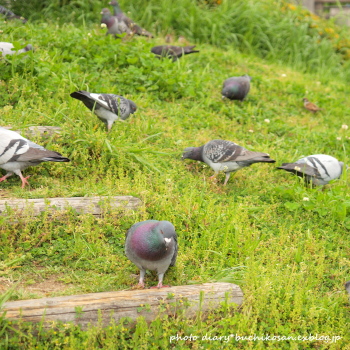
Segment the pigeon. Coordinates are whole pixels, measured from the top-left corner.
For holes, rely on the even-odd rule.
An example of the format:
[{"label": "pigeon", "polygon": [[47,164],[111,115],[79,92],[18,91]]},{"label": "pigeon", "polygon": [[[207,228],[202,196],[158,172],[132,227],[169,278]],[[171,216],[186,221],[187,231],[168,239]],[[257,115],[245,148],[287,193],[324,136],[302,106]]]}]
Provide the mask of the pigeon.
[{"label": "pigeon", "polygon": [[349,303],[350,301],[350,281],[347,281],[345,284],[345,288],[349,295]]},{"label": "pigeon", "polygon": [[33,50],[33,48],[31,44],[29,44],[22,49],[21,49],[17,51],[13,50],[14,49],[14,45],[12,43],[4,42],[0,42],[0,53],[2,53],[2,56],[17,54]]},{"label": "pigeon", "polygon": [[276,161],[271,159],[267,153],[250,151],[240,146],[233,142],[224,140],[213,140],[200,147],[190,147],[185,149],[183,154],[182,159],[190,159],[204,162],[210,166],[216,173],[210,178],[213,178],[221,171],[225,172],[226,176],[224,186],[226,185],[230,177],[230,173],[238,170],[244,167],[247,167],[254,163],[262,162],[273,163]]},{"label": "pigeon", "polygon": [[250,89],[250,82],[252,79],[251,77],[247,75],[243,75],[243,76],[236,77],[232,77],[225,80],[223,84],[222,94],[222,98],[227,98],[231,100],[236,100],[243,101],[247,95]]},{"label": "pigeon", "polygon": [[118,117],[124,120],[128,118],[131,114],[135,113],[137,108],[136,104],[132,101],[125,98],[121,96],[112,94],[108,94],[90,93],[86,91],[78,91],[70,94],[70,96],[74,98],[82,101],[85,105],[87,107],[97,115],[99,119],[105,123],[107,127],[107,131],[110,131],[114,122]]},{"label": "pigeon", "polygon": [[303,98],[304,107],[308,110],[314,113],[315,113],[320,110],[322,110],[322,109],[317,107],[315,104],[310,102],[307,98]]},{"label": "pigeon", "polygon": [[22,23],[26,23],[27,21],[28,20],[23,17],[19,16],[15,14],[14,13],[3,6],[0,5],[0,14],[4,15],[7,19],[18,19],[22,21]]},{"label": "pigeon", "polygon": [[157,56],[158,58],[165,57],[171,58],[174,62],[175,61],[179,58],[180,58],[184,55],[200,52],[198,50],[194,50],[192,49],[196,46],[195,45],[191,46],[187,46],[181,47],[182,46],[163,45],[159,45],[161,46],[156,46],[151,49],[151,52]]},{"label": "pigeon", "polygon": [[335,158],[331,156],[323,154],[318,154],[314,155],[311,155],[300,159],[293,163],[284,163],[276,169],[282,169],[295,174],[300,177],[304,177],[307,182],[310,182],[315,185],[324,185],[328,184],[331,180],[339,178],[341,176],[344,164],[344,163],[339,161]]},{"label": "pigeon", "polygon": [[41,146],[34,143],[26,139],[16,132],[0,127],[0,168],[1,168],[7,171],[6,175],[0,178],[0,182],[4,181],[14,173],[19,176],[22,182],[22,188],[24,188],[26,184],[30,185],[27,180],[29,176],[24,178],[21,171],[30,166],[38,165],[42,162],[46,161],[61,162],[69,162],[70,160],[59,153],[54,151],[50,151]]},{"label": "pigeon", "polygon": [[126,255],[140,270],[139,286],[145,288],[144,279],[146,270],[156,270],[158,275],[158,283],[157,288],[168,287],[162,284],[164,275],[168,268],[175,265],[178,250],[177,237],[174,226],[168,221],[147,220],[135,224],[126,232],[125,251]]},{"label": "pigeon", "polygon": [[101,13],[102,15],[101,23],[104,23],[108,29],[107,34],[113,34],[118,38],[117,34],[121,34],[126,33],[130,35],[136,34],[149,37],[153,37],[153,35],[144,29],[139,26],[126,16],[121,10],[117,1],[111,1],[110,3],[114,8],[114,17],[111,13],[107,8],[102,9]]}]

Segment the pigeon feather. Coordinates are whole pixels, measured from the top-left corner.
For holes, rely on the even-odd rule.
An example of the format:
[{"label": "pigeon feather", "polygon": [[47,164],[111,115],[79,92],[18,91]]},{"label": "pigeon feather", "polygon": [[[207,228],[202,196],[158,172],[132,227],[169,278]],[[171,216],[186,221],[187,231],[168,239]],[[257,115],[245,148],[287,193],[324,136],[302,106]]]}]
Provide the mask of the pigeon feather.
[{"label": "pigeon feather", "polygon": [[137,110],[137,106],[134,102],[123,97],[119,95],[109,94],[104,94],[92,93],[85,91],[78,91],[70,94],[70,96],[83,102],[85,106],[95,113],[101,121],[105,123],[108,131],[110,131],[115,120],[119,118],[123,120],[127,119],[127,118]]},{"label": "pigeon feather", "polygon": [[293,163],[284,163],[276,169],[281,169],[295,174],[300,177],[304,177],[307,182],[310,182],[315,185],[325,185],[329,183],[329,181],[339,178],[341,176],[344,164],[344,163],[339,161],[335,158],[331,156],[322,154],[318,154],[314,155],[311,155],[300,159]]},{"label": "pigeon feather", "polygon": [[274,163],[276,160],[271,159],[267,153],[250,151],[241,146],[240,146],[233,142],[224,140],[213,140],[200,147],[190,147],[185,149],[182,158],[196,160],[207,163],[215,172],[214,177],[221,171],[225,172],[226,176],[224,184],[225,186],[229,179],[231,172],[234,172],[244,167],[247,167],[255,163],[262,162]]},{"label": "pigeon feather", "polygon": [[190,54],[192,53],[196,53],[200,52],[197,50],[193,50],[195,46],[196,45],[180,47],[182,46],[164,45],[159,45],[161,46],[156,46],[151,49],[151,52],[155,54],[158,58],[165,57],[171,58],[174,62],[175,61],[179,58],[180,58],[184,55]]},{"label": "pigeon feather", "polygon": [[22,188],[28,183],[27,178],[24,178],[21,171],[28,167],[37,165],[44,161],[63,162],[69,162],[70,160],[59,153],[54,151],[50,151],[41,146],[34,143],[21,136],[21,135],[11,130],[0,127],[0,168],[1,168],[7,171],[6,175],[0,178],[0,182],[4,181],[10,176],[14,174],[18,175],[21,179],[22,183]]},{"label": "pigeon feather", "polygon": [[224,81],[223,85],[222,94],[223,98],[227,98],[231,100],[238,100],[243,101],[246,97],[249,92],[250,88],[250,82],[252,78],[251,77],[247,75],[242,75],[244,76],[234,77],[228,78],[228,79]]},{"label": "pigeon feather", "polygon": [[163,287],[163,277],[168,268],[175,265],[178,251],[177,236],[174,226],[168,221],[147,220],[135,224],[126,232],[125,251],[126,255],[140,270],[139,286],[144,287],[144,278],[146,270],[153,270],[157,271],[159,281],[157,287],[159,288]]}]

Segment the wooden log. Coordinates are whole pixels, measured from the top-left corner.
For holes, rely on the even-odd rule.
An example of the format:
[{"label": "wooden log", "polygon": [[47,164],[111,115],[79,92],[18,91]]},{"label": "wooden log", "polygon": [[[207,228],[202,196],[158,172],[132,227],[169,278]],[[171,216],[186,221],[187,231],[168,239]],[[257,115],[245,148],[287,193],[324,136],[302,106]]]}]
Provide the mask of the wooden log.
[{"label": "wooden log", "polygon": [[54,212],[60,210],[64,210],[72,208],[79,213],[90,213],[96,216],[100,216],[105,212],[111,209],[117,209],[130,210],[139,208],[142,204],[142,202],[139,198],[131,196],[99,197],[94,197],[51,198],[29,199],[8,199],[0,200],[0,215],[7,215],[13,211],[18,215],[23,216],[38,216],[42,211]]},{"label": "wooden log", "polygon": [[[47,137],[51,136],[55,134],[59,134],[60,133],[62,129],[60,127],[54,126],[31,126],[27,128],[20,130],[13,130],[14,131],[20,134],[25,137],[29,138],[34,136]],[[4,128],[12,130],[12,128],[11,126],[7,126]]]},{"label": "wooden log", "polygon": [[20,320],[28,322],[39,322],[44,320],[44,326],[50,326],[54,322],[73,323],[79,325],[84,329],[90,324],[95,325],[101,320],[103,326],[107,326],[112,319],[117,322],[126,317],[134,322],[142,315],[148,323],[158,316],[169,315],[175,316],[182,312],[188,317],[198,316],[199,310],[203,316],[209,311],[218,308],[222,302],[234,303],[240,306],[243,302],[243,293],[239,286],[231,283],[207,283],[199,285],[191,285],[152,289],[94,293],[79,295],[47,298],[8,302],[4,303],[3,309],[6,313],[6,318],[13,320]]}]

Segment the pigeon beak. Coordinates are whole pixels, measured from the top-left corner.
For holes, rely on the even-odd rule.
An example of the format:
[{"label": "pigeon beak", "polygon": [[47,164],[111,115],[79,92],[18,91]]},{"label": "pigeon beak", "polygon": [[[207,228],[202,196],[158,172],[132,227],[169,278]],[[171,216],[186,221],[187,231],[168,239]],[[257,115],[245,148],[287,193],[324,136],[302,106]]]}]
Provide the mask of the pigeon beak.
[{"label": "pigeon beak", "polygon": [[222,96],[223,101],[226,97],[227,96],[222,95]]}]

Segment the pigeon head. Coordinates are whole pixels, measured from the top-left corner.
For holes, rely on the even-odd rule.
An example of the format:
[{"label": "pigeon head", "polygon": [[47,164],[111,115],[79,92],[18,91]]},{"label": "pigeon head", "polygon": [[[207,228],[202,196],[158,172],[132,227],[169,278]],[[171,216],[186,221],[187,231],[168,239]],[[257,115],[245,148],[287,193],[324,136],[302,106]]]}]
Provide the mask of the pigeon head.
[{"label": "pigeon head", "polygon": [[246,74],[241,76],[249,79],[250,82],[252,79],[252,77]]},{"label": "pigeon head", "polygon": [[203,146],[199,147],[189,147],[185,149],[182,156],[182,160],[187,159],[189,159],[203,161],[202,154]]},{"label": "pigeon head", "polygon": [[104,16],[102,17],[110,17],[111,15],[111,13],[109,9],[107,8],[103,8],[100,14]]},{"label": "pigeon head", "polygon": [[136,104],[132,101],[130,100],[129,99],[130,113],[133,114],[136,112],[137,108]]},{"label": "pigeon head", "polygon": [[114,6],[119,6],[119,3],[115,0],[113,0],[109,2],[109,5]]}]

